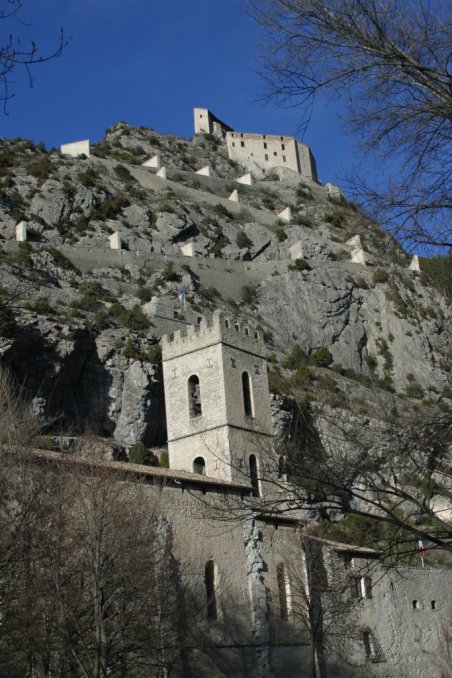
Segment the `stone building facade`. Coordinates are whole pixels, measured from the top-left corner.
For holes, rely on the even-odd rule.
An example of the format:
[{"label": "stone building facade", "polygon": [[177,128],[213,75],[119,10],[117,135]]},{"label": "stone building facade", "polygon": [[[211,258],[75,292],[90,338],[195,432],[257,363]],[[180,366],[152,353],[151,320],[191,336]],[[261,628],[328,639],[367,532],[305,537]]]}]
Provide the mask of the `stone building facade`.
[{"label": "stone building facade", "polygon": [[199,626],[203,642],[192,651],[191,666],[195,676],[289,678],[307,674],[315,661],[321,678],[377,676],[383,678],[443,678],[450,675],[452,600],[444,593],[450,590],[451,571],[405,567],[387,570],[379,562],[380,553],[371,549],[306,536],[304,519],[292,513],[272,513],[266,506],[266,484],[261,485],[265,461],[261,454],[272,435],[269,397],[262,337],[257,329],[217,311],[210,320],[162,338],[162,343],[170,469],[143,469],[138,472],[148,476],[150,498],[158,490],[161,508],[171,526],[175,556],[199,606],[191,623]]},{"label": "stone building facade", "polygon": [[228,155],[230,159],[236,161],[258,176],[262,176],[277,168],[289,169],[312,181],[317,181],[317,173],[315,159],[309,147],[290,136],[235,132],[230,127],[215,116],[207,108],[194,108],[194,124],[195,134],[209,133],[226,140]]},{"label": "stone building facade", "polygon": [[171,468],[195,472],[225,480],[240,480],[252,473],[256,493],[260,492],[259,483],[261,459],[260,454],[272,436],[272,428],[266,364],[262,333],[246,322],[233,319],[217,310],[209,320],[202,320],[199,324],[162,337],[162,354],[168,434],[168,449]]},{"label": "stone building facade", "polygon": [[317,176],[315,160],[308,146],[299,142],[293,137],[281,135],[256,134],[235,132],[231,131],[226,133],[226,140],[229,158],[240,163],[252,172],[260,169],[264,175],[272,170],[280,167],[291,170],[310,180],[317,181]]},{"label": "stone building facade", "polygon": [[[177,576],[173,583],[189,603],[186,619],[180,620],[190,629],[190,640],[182,673],[174,666],[168,674],[185,678],[296,678],[309,674],[313,653],[312,632],[306,612],[307,602],[316,612],[316,634],[322,639],[314,656],[322,678],[447,678],[450,674],[452,602],[450,595],[451,571],[428,568],[401,567],[387,570],[379,564],[379,552],[361,547],[305,537],[303,524],[295,518],[265,512],[260,498],[253,498],[250,483],[228,481],[189,472],[119,463],[98,461],[103,470],[110,465],[117,480],[123,471],[122,483],[142,483],[151,513],[158,507],[171,547],[171,556]],[[39,458],[62,463],[63,454],[39,451]],[[77,463],[88,465],[92,474],[97,463],[80,458]],[[242,509],[252,501],[256,503],[253,511]]]}]

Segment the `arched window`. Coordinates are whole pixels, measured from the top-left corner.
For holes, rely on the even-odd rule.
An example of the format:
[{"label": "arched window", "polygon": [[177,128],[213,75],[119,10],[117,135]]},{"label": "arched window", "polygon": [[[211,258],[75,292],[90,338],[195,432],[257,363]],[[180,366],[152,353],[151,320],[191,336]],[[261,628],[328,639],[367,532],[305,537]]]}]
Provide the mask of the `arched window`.
[{"label": "arched window", "polygon": [[252,453],[249,458],[249,462],[250,480],[251,483],[253,496],[259,497],[259,484],[257,463],[256,456]]},{"label": "arched window", "polygon": [[284,563],[279,563],[277,567],[277,580],[279,597],[280,607],[280,615],[283,620],[288,620],[292,612],[292,601],[289,577],[286,567]]},{"label": "arched window", "polygon": [[218,616],[216,594],[218,575],[218,569],[213,560],[209,560],[205,566],[205,583],[207,607],[207,616],[208,620],[213,621],[217,620]]},{"label": "arched window", "polygon": [[248,372],[242,372],[242,386],[244,406],[245,415],[250,417],[254,416],[252,399],[251,385],[250,378]]},{"label": "arched window", "polygon": [[206,473],[206,466],[204,458],[200,457],[198,457],[194,459],[193,464],[193,472],[198,474],[205,475]]},{"label": "arched window", "polygon": [[200,388],[200,384],[199,379],[197,375],[192,375],[188,380],[188,390],[189,410],[189,414],[190,418],[194,418],[202,415],[201,399]]}]

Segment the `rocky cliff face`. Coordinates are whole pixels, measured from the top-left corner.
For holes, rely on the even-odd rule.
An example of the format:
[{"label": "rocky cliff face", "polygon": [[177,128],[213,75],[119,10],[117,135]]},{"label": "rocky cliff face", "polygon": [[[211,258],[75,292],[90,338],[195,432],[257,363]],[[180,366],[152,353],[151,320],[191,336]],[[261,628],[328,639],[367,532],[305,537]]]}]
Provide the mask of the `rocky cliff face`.
[{"label": "rocky cliff face", "polygon": [[[53,419],[56,427],[77,432],[89,429],[128,445],[139,440],[149,445],[164,443],[166,434],[158,342],[162,333],[173,331],[218,306],[255,317],[267,333],[269,354],[275,367],[297,344],[309,357],[326,348],[334,361],[331,379],[365,380],[370,370],[381,386],[401,395],[439,404],[445,410],[451,405],[449,387],[451,316],[449,303],[423,276],[408,270],[410,256],[347,200],[330,200],[325,186],[300,181],[299,175],[282,170],[246,187],[233,181],[243,170],[228,159],[224,145],[207,135],[187,141],[121,123],[108,130],[104,141],[93,148],[91,158],[69,158],[20,141],[0,141],[0,334],[2,359],[24,384],[37,412]],[[167,169],[167,180],[156,176],[156,170],[140,166],[152,154],[158,154]],[[16,243],[15,226],[22,218],[27,224],[28,242]],[[109,250],[109,235],[119,233],[123,249]],[[181,309],[176,293],[185,287],[187,294],[187,310]],[[293,213],[288,224],[277,215],[289,205]],[[194,173],[206,164],[212,166],[211,178]],[[366,263],[356,263],[356,234],[360,237],[360,256]],[[239,194],[239,203],[227,199],[235,188]]]}]

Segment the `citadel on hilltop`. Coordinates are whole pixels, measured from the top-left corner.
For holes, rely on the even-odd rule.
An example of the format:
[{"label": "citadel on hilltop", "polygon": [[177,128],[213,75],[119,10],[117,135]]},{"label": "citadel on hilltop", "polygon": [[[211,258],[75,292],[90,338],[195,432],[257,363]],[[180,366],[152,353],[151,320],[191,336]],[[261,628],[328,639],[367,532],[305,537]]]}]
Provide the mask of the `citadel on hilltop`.
[{"label": "citadel on hilltop", "polygon": [[305,178],[317,181],[317,175],[315,159],[308,146],[304,145],[291,136],[266,134],[244,133],[235,131],[205,108],[194,108],[194,124],[195,134],[208,133],[226,140],[229,158],[240,163],[252,172],[260,175],[264,175],[276,167],[281,167],[296,172]]}]

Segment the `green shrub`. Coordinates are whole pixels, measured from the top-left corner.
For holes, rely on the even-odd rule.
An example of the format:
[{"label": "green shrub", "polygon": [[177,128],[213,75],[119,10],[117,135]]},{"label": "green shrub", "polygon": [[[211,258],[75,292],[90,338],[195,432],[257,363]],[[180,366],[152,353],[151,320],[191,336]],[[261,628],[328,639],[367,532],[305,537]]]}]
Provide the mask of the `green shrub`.
[{"label": "green shrub", "polygon": [[310,354],[309,359],[310,363],[318,367],[327,367],[333,363],[333,357],[331,353],[328,348],[323,346],[316,349]]},{"label": "green shrub", "polygon": [[112,304],[109,310],[109,314],[112,319],[119,324],[131,330],[143,330],[148,329],[151,325],[150,321],[143,313],[139,305],[135,305],[132,309],[128,309],[118,302]]},{"label": "green shrub", "polygon": [[143,465],[156,466],[158,462],[157,458],[146,447],[143,443],[137,442],[132,445],[129,449],[129,460],[131,463]]},{"label": "green shrub", "polygon": [[108,195],[104,201],[92,212],[91,217],[93,219],[97,219],[101,221],[108,219],[115,219],[122,211],[126,207],[130,206],[130,201],[126,195],[120,192],[119,192],[114,195]]},{"label": "green shrub", "polygon": [[46,296],[39,296],[31,307],[34,311],[40,315],[53,315],[55,312],[53,308],[50,304]]},{"label": "green shrub", "polygon": [[369,289],[369,287],[366,280],[362,277],[359,277],[355,282],[355,286],[360,289]]},{"label": "green shrub", "polygon": [[[80,183],[85,187],[90,188],[94,188],[98,181],[98,176],[92,166],[88,166],[85,170],[77,174],[77,178]],[[67,183],[64,190],[68,191],[71,190],[72,195],[74,190],[72,187],[66,189]]]},{"label": "green shrub", "polygon": [[220,295],[218,290],[214,287],[209,287],[207,288],[202,288],[199,290],[199,294],[205,299],[210,302],[212,302],[216,300]]},{"label": "green shrub", "polygon": [[332,255],[332,259],[338,261],[346,260],[350,258],[350,253],[345,250],[341,249]]},{"label": "green shrub", "polygon": [[166,282],[175,282],[180,281],[180,275],[174,270],[174,266],[173,262],[167,262],[164,269],[162,273],[162,279]]},{"label": "green shrub", "polygon": [[149,348],[146,354],[146,360],[152,364],[156,364],[161,363],[162,359],[162,350],[160,344],[155,344]]},{"label": "green shrub", "polygon": [[296,190],[296,194],[298,199],[302,201],[305,200],[313,200],[313,196],[310,187],[303,183],[300,183]]},{"label": "green shrub", "polygon": [[289,265],[288,269],[291,271],[308,271],[312,270],[310,265],[309,264],[305,259],[299,258],[295,260],[293,264]]},{"label": "green shrub", "polygon": [[411,381],[408,385],[405,390],[407,396],[411,398],[420,399],[421,399],[425,396],[424,391],[420,385],[415,381]]},{"label": "green shrub", "polygon": [[273,200],[270,197],[266,195],[265,194],[262,198],[262,203],[265,208],[269,210],[273,210],[275,209],[275,205]]},{"label": "green shrub", "polygon": [[278,242],[282,242],[287,239],[287,235],[283,227],[279,227],[276,231],[276,235]]},{"label": "green shrub", "polygon": [[254,307],[257,301],[257,292],[254,286],[245,285],[241,287],[240,294],[241,301],[248,306]]},{"label": "green shrub", "polygon": [[210,249],[210,253],[211,253],[217,258],[221,257],[222,251],[226,245],[230,244],[229,238],[221,231],[220,231],[213,245]]},{"label": "green shrub", "polygon": [[118,164],[113,168],[115,173],[119,179],[125,182],[132,182],[136,181],[134,177],[133,177],[128,169],[121,164]]},{"label": "green shrub", "polygon": [[365,356],[364,360],[370,372],[372,373],[376,370],[377,366],[377,360],[375,356],[371,353],[370,352]]},{"label": "green shrub", "polygon": [[342,227],[344,219],[343,215],[340,211],[336,210],[332,213],[329,213],[324,217],[324,221],[338,228]]},{"label": "green shrub", "polygon": [[381,269],[377,269],[373,274],[373,280],[374,284],[383,283],[387,283],[389,279],[389,274],[385,271]]},{"label": "green shrub", "polygon": [[46,155],[45,155],[31,161],[28,165],[27,169],[29,174],[34,177],[42,181],[43,181],[56,170],[50,158]]},{"label": "green shrub", "polygon": [[150,301],[153,295],[153,289],[149,287],[143,286],[140,287],[135,290],[135,295],[142,303],[146,303]]},{"label": "green shrub", "polygon": [[236,242],[237,246],[241,249],[249,248],[252,247],[252,242],[248,236],[244,231],[239,231],[236,238]]},{"label": "green shrub", "polygon": [[313,381],[313,376],[307,365],[301,363],[296,370],[295,373],[291,379],[291,383],[296,387],[302,387],[306,386]]},{"label": "green shrub", "polygon": [[141,356],[139,351],[137,351],[131,338],[128,338],[122,352],[122,355],[127,358],[136,360],[140,359]]},{"label": "green shrub", "polygon": [[306,226],[304,227],[312,228],[313,224],[312,219],[309,217],[304,215],[298,214],[296,214],[292,219],[292,223],[296,225]]},{"label": "green shrub", "polygon": [[295,344],[289,354],[282,363],[282,366],[287,369],[297,369],[301,365],[307,363],[307,358],[306,354],[299,344]]},{"label": "green shrub", "polygon": [[212,211],[219,216],[228,218],[232,218],[232,216],[225,206],[220,203],[212,207]]}]

